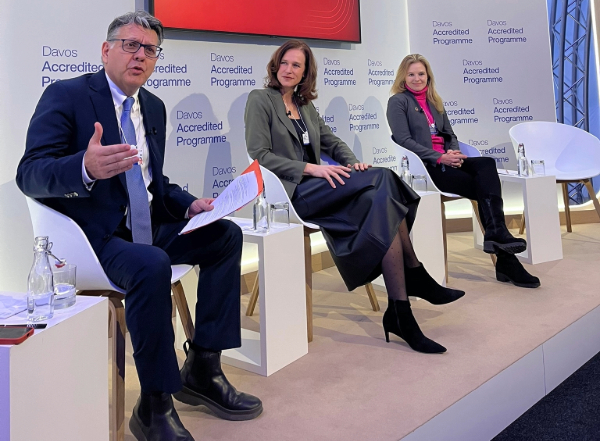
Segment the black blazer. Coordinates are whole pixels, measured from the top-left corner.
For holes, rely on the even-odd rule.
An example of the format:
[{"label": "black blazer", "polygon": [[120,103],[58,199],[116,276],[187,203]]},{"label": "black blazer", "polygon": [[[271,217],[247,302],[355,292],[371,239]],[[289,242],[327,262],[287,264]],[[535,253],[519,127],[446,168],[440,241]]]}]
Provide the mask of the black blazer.
[{"label": "black blazer", "polygon": [[[253,159],[257,159],[261,165],[270,170],[280,178],[288,195],[292,197],[296,187],[302,179],[306,163],[302,161],[302,145],[291,120],[286,114],[285,106],[280,92],[271,88],[253,90],[249,95],[245,112],[245,134],[248,153]],[[317,163],[319,163],[321,150],[342,165],[354,164],[359,162],[353,153],[341,139],[335,136],[319,115],[313,103],[300,107],[300,112],[308,130],[310,142],[313,149]]]},{"label": "black blazer", "polygon": [[[408,91],[393,95],[388,101],[387,114],[388,123],[392,131],[392,137],[395,142],[405,148],[412,151],[420,157],[425,164],[436,166],[439,158],[442,154],[434,150],[427,118],[413,94]],[[460,150],[457,138],[452,129],[446,113],[440,114],[433,104],[429,102],[430,109],[440,136],[444,137],[445,145],[445,150]]]},{"label": "black blazer", "polygon": [[[54,83],[48,86],[39,101],[27,131],[26,150],[18,166],[16,181],[23,193],[70,217],[82,228],[94,250],[98,252],[114,232],[123,218],[128,201],[125,173],[110,178],[96,181],[91,191],[86,190],[82,178],[82,159],[94,130],[94,122],[100,122],[103,128],[102,145],[121,144],[114,105],[104,70],[94,73]],[[168,180],[163,174],[166,131],[166,112],[163,101],[144,89],[140,89],[139,97],[150,156],[152,183],[149,189],[153,193],[152,210],[152,223],[183,220],[188,207],[196,198]]]}]

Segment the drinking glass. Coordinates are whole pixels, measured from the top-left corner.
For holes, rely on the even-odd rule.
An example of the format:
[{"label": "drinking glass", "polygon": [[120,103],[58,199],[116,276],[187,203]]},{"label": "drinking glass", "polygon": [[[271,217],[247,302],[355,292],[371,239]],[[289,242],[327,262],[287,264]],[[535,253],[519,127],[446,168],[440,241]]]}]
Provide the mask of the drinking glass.
[{"label": "drinking glass", "polygon": [[272,225],[274,222],[283,223],[287,226],[291,225],[290,224],[289,209],[289,202],[278,202],[269,204],[269,211],[270,221]]},{"label": "drinking glass", "polygon": [[545,176],[545,165],[544,160],[540,160],[532,159],[531,161],[531,165],[532,175],[535,176]]},{"label": "drinking glass", "polygon": [[63,309],[74,305],[76,301],[76,265],[70,264],[66,264],[59,268],[53,266],[54,292],[54,309]]},{"label": "drinking glass", "polygon": [[427,192],[427,177],[424,175],[413,175],[412,178],[412,187],[414,191],[419,192]]}]

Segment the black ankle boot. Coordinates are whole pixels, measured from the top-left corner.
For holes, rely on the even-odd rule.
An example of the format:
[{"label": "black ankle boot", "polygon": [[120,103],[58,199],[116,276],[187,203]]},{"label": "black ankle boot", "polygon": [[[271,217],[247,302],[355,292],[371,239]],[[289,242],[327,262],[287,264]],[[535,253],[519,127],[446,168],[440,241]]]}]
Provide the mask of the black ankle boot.
[{"label": "black ankle boot", "polygon": [[516,254],[525,251],[527,246],[526,241],[520,238],[515,238],[508,230],[505,223],[502,198],[494,195],[490,195],[481,202],[483,206],[481,211],[485,216],[484,220],[485,230],[483,248],[484,252],[491,254],[495,254],[499,251],[503,251],[510,254]]},{"label": "black ankle boot", "polygon": [[421,298],[435,305],[448,304],[464,296],[464,291],[446,288],[438,284],[428,273],[421,263],[418,267],[412,268],[405,267],[406,287],[408,296],[412,296]]},{"label": "black ankle boot", "polygon": [[497,254],[496,271],[496,277],[498,281],[505,282],[511,282],[516,286],[528,288],[536,288],[540,286],[540,279],[528,273],[516,256],[506,253],[501,252]]},{"label": "black ankle boot", "polygon": [[132,433],[138,441],[162,441],[166,440],[175,441],[194,441],[192,435],[185,429],[178,416],[173,406],[171,394],[163,393],[149,394],[142,392],[133,411],[132,416],[129,422],[129,426]]},{"label": "black ankle boot", "polygon": [[183,385],[182,390],[172,395],[179,401],[195,406],[204,405],[221,418],[235,421],[250,420],[261,414],[263,409],[261,400],[254,396],[237,391],[228,381],[221,368],[220,357],[221,353],[202,349],[188,341],[189,350],[184,346],[187,356],[185,363],[180,372]]},{"label": "black ankle boot", "polygon": [[389,334],[390,332],[405,340],[412,349],[419,352],[428,353],[442,353],[446,352],[446,348],[433,341],[424,336],[417,323],[413,315],[409,301],[388,299],[388,306],[383,316],[383,326],[386,338],[386,342],[389,342]]}]

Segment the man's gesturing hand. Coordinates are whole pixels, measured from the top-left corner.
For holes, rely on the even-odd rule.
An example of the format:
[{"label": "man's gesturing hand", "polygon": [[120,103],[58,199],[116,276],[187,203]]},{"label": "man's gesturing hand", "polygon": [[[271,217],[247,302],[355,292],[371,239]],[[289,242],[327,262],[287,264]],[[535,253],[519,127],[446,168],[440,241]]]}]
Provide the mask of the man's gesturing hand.
[{"label": "man's gesturing hand", "polygon": [[316,165],[308,162],[306,166],[303,174],[307,175],[326,179],[333,188],[336,188],[335,184],[332,178],[338,181],[341,185],[345,185],[344,181],[341,179],[340,175],[350,179],[349,171],[350,173],[351,168],[338,165]]},{"label": "man's gesturing hand", "polygon": [[195,200],[190,206],[188,210],[188,216],[190,219],[196,215],[202,212],[206,211],[210,211],[214,209],[214,206],[211,205],[214,200],[213,198],[201,198]]},{"label": "man's gesturing hand", "polygon": [[95,131],[89,142],[88,147],[84,156],[84,165],[89,177],[94,180],[101,179],[107,179],[131,169],[133,165],[139,161],[137,155],[138,151],[130,148],[129,144],[118,144],[105,146],[101,145],[101,140],[103,129],[100,123],[96,122],[94,125]]}]

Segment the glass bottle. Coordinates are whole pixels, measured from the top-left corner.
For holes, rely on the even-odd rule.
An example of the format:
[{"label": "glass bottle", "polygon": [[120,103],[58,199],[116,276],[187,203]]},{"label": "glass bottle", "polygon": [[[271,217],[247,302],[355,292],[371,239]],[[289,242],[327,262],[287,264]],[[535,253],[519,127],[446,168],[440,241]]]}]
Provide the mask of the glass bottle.
[{"label": "glass bottle", "polygon": [[518,175],[526,177],[529,176],[529,171],[528,162],[525,153],[525,148],[523,143],[518,144],[518,159],[517,157],[518,165],[517,163],[518,171]]},{"label": "glass bottle", "polygon": [[266,198],[266,189],[263,183],[263,190],[261,194],[257,197],[254,203],[253,210],[253,230],[257,232],[265,233],[269,231],[270,227],[270,223],[268,205]]},{"label": "glass bottle", "polygon": [[412,187],[412,176],[409,169],[409,161],[407,157],[408,156],[403,156],[401,160],[401,172],[400,176],[403,181],[410,187]]},{"label": "glass bottle", "polygon": [[54,309],[54,297],[53,274],[48,255],[51,249],[52,245],[47,236],[40,236],[35,238],[34,247],[34,261],[28,277],[27,296],[27,302],[28,320],[32,322],[44,321],[53,317]]}]

